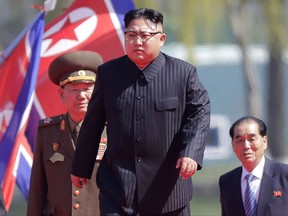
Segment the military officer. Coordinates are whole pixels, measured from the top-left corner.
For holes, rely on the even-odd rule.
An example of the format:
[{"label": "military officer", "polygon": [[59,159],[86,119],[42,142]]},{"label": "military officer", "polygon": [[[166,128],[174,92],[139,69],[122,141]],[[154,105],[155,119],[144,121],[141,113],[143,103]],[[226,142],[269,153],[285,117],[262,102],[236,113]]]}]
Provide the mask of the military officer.
[{"label": "military officer", "polygon": [[[30,187],[27,211],[27,216],[51,215],[55,216],[76,215],[99,215],[98,189],[95,182],[96,173],[101,155],[98,154],[92,177],[82,190],[72,186],[70,175],[73,155],[76,147],[77,132],[81,126],[94,86],[98,66],[103,63],[100,55],[94,52],[88,51],[75,51],[58,57],[49,65],[49,77],[52,82],[60,87],[58,91],[60,97],[67,109],[67,113],[60,115],[43,119],[39,121],[30,183]],[[106,146],[102,143],[101,148],[99,152],[103,153]],[[101,142],[106,142],[104,138]]]}]

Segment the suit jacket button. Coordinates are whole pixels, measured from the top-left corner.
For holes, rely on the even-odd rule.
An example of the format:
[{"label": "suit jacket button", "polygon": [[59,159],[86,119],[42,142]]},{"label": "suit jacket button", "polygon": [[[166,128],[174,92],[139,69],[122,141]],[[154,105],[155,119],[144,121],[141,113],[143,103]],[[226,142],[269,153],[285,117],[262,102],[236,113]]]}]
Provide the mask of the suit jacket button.
[{"label": "suit jacket button", "polygon": [[142,159],[140,156],[137,160],[138,163],[140,163]]},{"label": "suit jacket button", "polygon": [[76,211],[77,210],[81,207],[80,206],[77,202],[76,205],[75,203],[73,207]]},{"label": "suit jacket button", "polygon": [[75,190],[74,192],[74,196],[78,196],[80,193],[80,191],[79,190]]},{"label": "suit jacket button", "polygon": [[142,119],[140,118],[144,117],[142,115],[138,115],[136,119],[138,121]]}]

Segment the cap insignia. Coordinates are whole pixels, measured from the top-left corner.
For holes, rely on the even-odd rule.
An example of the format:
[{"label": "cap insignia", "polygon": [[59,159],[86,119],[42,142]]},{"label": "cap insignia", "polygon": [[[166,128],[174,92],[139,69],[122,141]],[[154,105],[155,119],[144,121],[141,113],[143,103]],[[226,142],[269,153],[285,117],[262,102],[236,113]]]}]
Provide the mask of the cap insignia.
[{"label": "cap insignia", "polygon": [[79,70],[78,72],[78,76],[85,76],[86,74],[87,73],[83,70]]}]

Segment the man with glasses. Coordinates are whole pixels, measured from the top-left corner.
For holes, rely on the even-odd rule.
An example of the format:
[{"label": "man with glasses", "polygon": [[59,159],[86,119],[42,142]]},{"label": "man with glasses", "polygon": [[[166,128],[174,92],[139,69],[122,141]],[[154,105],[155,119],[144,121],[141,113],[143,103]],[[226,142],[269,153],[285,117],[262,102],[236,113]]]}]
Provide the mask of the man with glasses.
[{"label": "man with glasses", "polygon": [[194,66],[188,63],[165,54],[160,51],[167,37],[163,32],[163,15],[157,11],[144,8],[129,11],[125,15],[125,43],[126,55],[108,62],[99,67],[94,91],[79,136],[79,148],[77,148],[73,162],[71,179],[74,185],[81,188],[91,176],[93,168],[93,159],[96,155],[100,136],[107,120],[107,127],[108,147],[100,164],[97,175],[97,183],[100,190],[100,215],[190,215],[189,202],[192,198],[192,183],[191,176],[202,167],[206,136],[209,128],[210,116],[210,102],[207,92],[199,80]]}]

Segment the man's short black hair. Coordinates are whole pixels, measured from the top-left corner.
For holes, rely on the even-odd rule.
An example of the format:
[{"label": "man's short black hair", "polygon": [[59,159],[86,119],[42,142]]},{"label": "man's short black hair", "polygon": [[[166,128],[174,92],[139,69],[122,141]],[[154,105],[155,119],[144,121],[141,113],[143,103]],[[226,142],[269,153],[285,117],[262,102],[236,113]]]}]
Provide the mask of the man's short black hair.
[{"label": "man's short black hair", "polygon": [[141,18],[149,20],[155,24],[159,24],[163,25],[163,16],[159,11],[147,8],[141,8],[139,9],[130,10],[125,14],[124,19],[125,27],[127,28],[131,21],[135,19],[141,19]]},{"label": "man's short black hair", "polygon": [[234,138],[234,131],[235,127],[239,125],[240,123],[251,120],[252,121],[256,122],[258,125],[259,130],[259,134],[263,137],[266,136],[267,130],[267,128],[264,122],[261,120],[255,117],[251,116],[244,116],[233,123],[229,131],[229,134],[232,139]]}]

